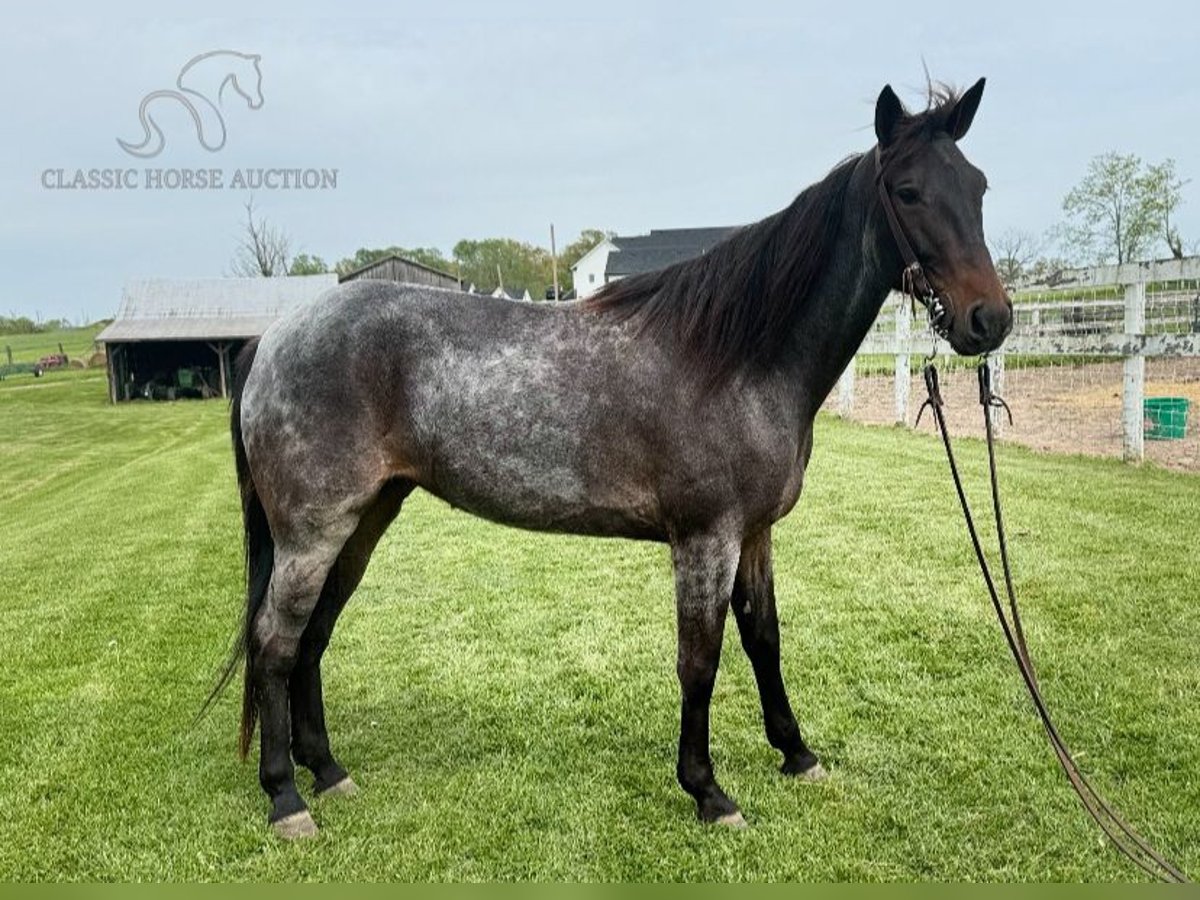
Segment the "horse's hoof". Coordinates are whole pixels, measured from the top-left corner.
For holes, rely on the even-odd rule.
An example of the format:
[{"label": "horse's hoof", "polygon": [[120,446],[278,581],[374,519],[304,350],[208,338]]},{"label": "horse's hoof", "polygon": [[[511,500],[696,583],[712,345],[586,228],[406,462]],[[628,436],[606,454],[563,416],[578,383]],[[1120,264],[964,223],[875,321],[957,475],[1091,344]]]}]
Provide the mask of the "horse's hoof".
[{"label": "horse's hoof", "polygon": [[726,826],[739,829],[744,829],[749,826],[740,811],[736,810],[720,816],[714,820],[714,824]]},{"label": "horse's hoof", "polygon": [[272,829],[279,838],[288,841],[316,836],[318,832],[317,826],[310,813],[305,809],[277,820],[271,824]]},{"label": "horse's hoof", "polygon": [[828,773],[817,759],[810,753],[800,757],[786,760],[780,768],[782,774],[805,781],[814,782],[822,781],[827,779]]},{"label": "horse's hoof", "polygon": [[321,797],[352,796],[358,793],[358,788],[356,784],[349,775],[336,783],[318,792],[317,796]]},{"label": "horse's hoof", "polygon": [[800,773],[797,777],[802,780],[815,783],[824,781],[829,777],[827,772],[819,761],[806,770]]}]

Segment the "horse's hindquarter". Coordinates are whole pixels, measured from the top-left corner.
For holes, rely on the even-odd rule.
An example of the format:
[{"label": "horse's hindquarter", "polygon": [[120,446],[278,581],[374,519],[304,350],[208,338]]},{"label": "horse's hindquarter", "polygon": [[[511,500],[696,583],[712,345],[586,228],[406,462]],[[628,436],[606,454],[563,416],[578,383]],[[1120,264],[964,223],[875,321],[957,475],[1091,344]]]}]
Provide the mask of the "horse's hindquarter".
[{"label": "horse's hindquarter", "polygon": [[780,410],[759,394],[724,394],[698,402],[667,353],[626,323],[567,304],[534,304],[381,283],[341,287],[270,342],[306,348],[308,367],[332,382],[302,392],[314,421],[335,421],[341,458],[370,461],[359,470],[407,478],[454,505],[493,520],[532,529],[664,539],[686,522],[689,528],[709,516],[734,514],[746,519],[772,519],[788,486],[797,456],[795,422],[780,421]]}]

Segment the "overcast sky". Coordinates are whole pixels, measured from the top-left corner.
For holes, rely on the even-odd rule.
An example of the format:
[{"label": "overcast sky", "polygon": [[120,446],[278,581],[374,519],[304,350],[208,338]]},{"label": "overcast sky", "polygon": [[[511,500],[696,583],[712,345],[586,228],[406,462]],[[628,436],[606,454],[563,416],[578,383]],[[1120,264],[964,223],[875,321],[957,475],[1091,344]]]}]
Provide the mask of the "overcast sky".
[{"label": "overcast sky", "polygon": [[[303,3],[272,19],[157,20],[110,2],[99,19],[43,7],[25,20],[6,10],[0,45],[4,138],[0,145],[0,311],[80,320],[112,315],[127,277],[227,274],[247,191],[67,190],[43,187],[44,170],[150,168],[219,168],[227,181],[236,169],[337,168],[336,190],[256,191],[256,206],[290,233],[297,248],[334,261],[365,245],[452,246],[460,237],[510,236],[547,245],[550,221],[564,244],[589,225],[633,234],[652,228],[746,223],[773,212],[848,153],[869,148],[874,98],[888,81],[911,103],[919,105],[923,58],[934,77],[963,86],[986,74],[988,88],[964,150],[990,177],[984,217],[989,235],[1014,227],[1040,233],[1059,220],[1062,195],[1080,178],[1090,157],[1108,150],[1138,154],[1150,162],[1174,156],[1188,184],[1179,222],[1186,241],[1200,240],[1200,4],[1139,2],[1112,16],[1095,3],[907,3],[801,4],[393,3],[357,16],[341,3],[336,20],[307,17]],[[216,154],[201,149],[182,104],[155,106],[168,144],[153,160],[134,159],[115,142],[140,137],[139,102],[149,91],[174,89],[179,70],[192,56],[220,48],[261,55],[263,105],[255,111],[228,89],[222,107],[228,138]]]}]

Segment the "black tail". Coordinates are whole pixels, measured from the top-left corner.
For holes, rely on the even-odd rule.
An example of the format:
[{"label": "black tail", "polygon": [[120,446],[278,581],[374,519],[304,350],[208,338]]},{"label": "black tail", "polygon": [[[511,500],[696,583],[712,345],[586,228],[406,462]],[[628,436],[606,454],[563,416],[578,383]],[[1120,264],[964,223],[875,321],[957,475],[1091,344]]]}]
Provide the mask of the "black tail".
[{"label": "black tail", "polygon": [[266,515],[256,491],[247,460],[241,425],[241,396],[257,350],[257,340],[252,340],[239,355],[236,362],[231,409],[231,430],[237,477],[240,491],[243,514],[247,596],[245,613],[239,636],[214,688],[205,702],[201,715],[233,679],[240,660],[245,659],[243,706],[239,738],[239,750],[243,759],[248,754],[257,719],[257,710],[253,688],[253,651],[251,632],[254,620],[265,598],[273,568],[274,545]]}]

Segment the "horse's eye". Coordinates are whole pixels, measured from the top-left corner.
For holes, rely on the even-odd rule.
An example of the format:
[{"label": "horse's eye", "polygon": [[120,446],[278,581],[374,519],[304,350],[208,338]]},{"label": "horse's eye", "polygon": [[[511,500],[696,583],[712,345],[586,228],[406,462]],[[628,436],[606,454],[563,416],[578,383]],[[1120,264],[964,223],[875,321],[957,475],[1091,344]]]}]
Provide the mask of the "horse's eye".
[{"label": "horse's eye", "polygon": [[919,201],[919,193],[915,188],[908,186],[904,186],[897,189],[897,198],[902,202],[906,204],[913,204]]}]

